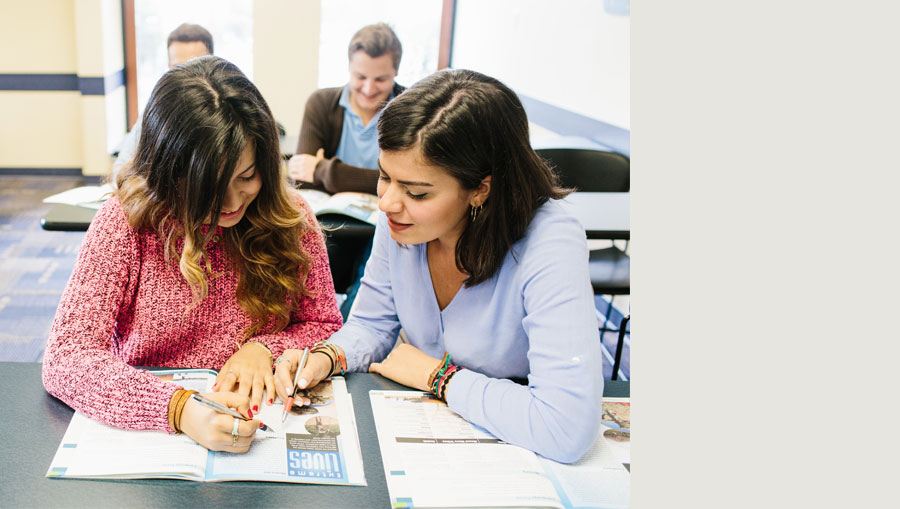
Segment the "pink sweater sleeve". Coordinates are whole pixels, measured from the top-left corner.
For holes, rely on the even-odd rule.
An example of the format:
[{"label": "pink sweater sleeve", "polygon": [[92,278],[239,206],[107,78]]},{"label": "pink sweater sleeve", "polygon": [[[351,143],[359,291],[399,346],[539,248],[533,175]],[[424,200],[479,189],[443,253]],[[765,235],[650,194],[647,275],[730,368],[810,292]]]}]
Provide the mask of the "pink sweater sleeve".
[{"label": "pink sweater sleeve", "polygon": [[140,262],[140,251],[137,234],[128,224],[124,212],[117,198],[112,198],[101,207],[86,234],[74,268],[55,315],[43,361],[43,382],[47,391],[70,406],[94,419],[119,428],[168,430],[168,403],[178,385],[162,381],[150,373],[130,366],[112,354],[111,349],[117,315],[128,307],[135,293]]},{"label": "pink sweater sleeve", "polygon": [[287,349],[301,349],[328,338],[342,326],[342,319],[336,302],[334,288],[324,239],[315,216],[307,203],[296,193],[296,199],[304,212],[311,227],[301,238],[301,243],[312,258],[312,264],[306,282],[307,289],[311,291],[312,295],[301,298],[298,309],[291,317],[291,323],[283,330],[277,333],[259,335],[249,340],[264,343],[276,358]]}]

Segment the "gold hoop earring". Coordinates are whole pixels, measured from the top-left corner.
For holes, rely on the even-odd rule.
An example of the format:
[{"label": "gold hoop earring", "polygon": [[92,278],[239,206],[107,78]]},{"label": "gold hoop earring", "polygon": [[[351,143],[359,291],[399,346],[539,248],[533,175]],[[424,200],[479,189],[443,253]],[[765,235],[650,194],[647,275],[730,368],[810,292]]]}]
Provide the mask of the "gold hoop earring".
[{"label": "gold hoop earring", "polygon": [[479,205],[476,207],[477,206],[472,206],[470,211],[471,219],[474,222],[477,218],[477,217],[482,210],[483,209],[483,205]]}]

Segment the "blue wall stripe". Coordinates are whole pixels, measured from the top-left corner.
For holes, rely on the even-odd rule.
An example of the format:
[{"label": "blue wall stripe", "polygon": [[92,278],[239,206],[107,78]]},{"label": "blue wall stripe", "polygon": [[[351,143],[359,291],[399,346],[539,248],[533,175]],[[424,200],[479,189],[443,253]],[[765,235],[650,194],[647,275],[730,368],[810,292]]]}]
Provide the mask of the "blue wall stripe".
[{"label": "blue wall stripe", "polygon": [[67,176],[82,176],[82,168],[54,168],[22,167],[0,167],[0,175],[13,175],[17,176],[40,175]]},{"label": "blue wall stripe", "polygon": [[0,167],[0,176],[80,176],[83,180],[83,185],[99,185],[106,180],[107,177],[102,175],[82,175],[82,168],[20,168]]},{"label": "blue wall stripe", "polygon": [[538,100],[530,97],[519,94],[519,97],[525,108],[529,121],[539,125],[562,136],[579,136],[607,146],[630,158],[630,131]]},{"label": "blue wall stripe", "polygon": [[104,95],[105,90],[104,87],[104,78],[94,77],[78,77],[78,88],[82,95]]},{"label": "blue wall stripe", "polygon": [[0,74],[0,90],[33,91],[69,91],[78,90],[78,82],[76,74]]},{"label": "blue wall stripe", "polygon": [[80,91],[82,95],[104,95],[124,85],[124,68],[104,77],[81,77],[74,74],[0,74],[0,91]]}]

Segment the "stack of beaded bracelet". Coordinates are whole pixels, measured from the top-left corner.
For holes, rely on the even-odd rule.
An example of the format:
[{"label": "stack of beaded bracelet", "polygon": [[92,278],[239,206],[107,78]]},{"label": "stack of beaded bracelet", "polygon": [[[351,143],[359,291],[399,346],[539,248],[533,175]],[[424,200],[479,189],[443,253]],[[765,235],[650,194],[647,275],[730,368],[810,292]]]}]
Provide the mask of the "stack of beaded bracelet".
[{"label": "stack of beaded bracelet", "polygon": [[430,374],[428,379],[427,384],[433,394],[437,395],[436,392],[436,383],[438,379],[439,374],[443,374],[447,367],[449,363],[449,356],[448,352],[445,352],[442,360],[441,361]]},{"label": "stack of beaded bracelet", "polygon": [[341,375],[345,375],[347,367],[345,356],[339,348],[325,340],[322,340],[315,344],[310,353],[320,352],[328,356],[332,363],[332,367],[329,376],[333,376],[335,367],[340,367]]},{"label": "stack of beaded bracelet", "polygon": [[449,353],[445,353],[442,361],[429,377],[428,384],[431,388],[431,392],[441,401],[446,401],[446,388],[454,374],[463,368],[450,363]]},{"label": "stack of beaded bracelet", "polygon": [[175,431],[176,434],[181,434],[182,432],[179,425],[182,412],[185,405],[192,394],[197,393],[197,391],[192,390],[178,389],[173,395],[170,400],[168,408],[168,422],[171,429]]},{"label": "stack of beaded bracelet", "polygon": [[321,354],[328,358],[330,362],[330,367],[328,373],[329,378],[333,372],[335,366],[333,356],[324,349],[321,350],[313,350],[310,355],[317,353]]},{"label": "stack of beaded bracelet", "polygon": [[439,379],[438,388],[438,396],[441,401],[446,401],[446,390],[452,377],[459,371],[464,369],[458,366],[450,364],[447,369],[444,375]]}]

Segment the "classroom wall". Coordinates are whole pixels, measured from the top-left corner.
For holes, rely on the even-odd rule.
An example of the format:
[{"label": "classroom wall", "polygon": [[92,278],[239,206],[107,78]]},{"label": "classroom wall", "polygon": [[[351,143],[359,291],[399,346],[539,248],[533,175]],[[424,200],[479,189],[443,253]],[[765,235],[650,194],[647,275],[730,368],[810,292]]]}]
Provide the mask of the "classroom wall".
[{"label": "classroom wall", "polygon": [[[110,153],[126,131],[121,10],[120,0],[0,0],[0,88],[0,173],[11,172],[106,175],[111,165]],[[457,0],[452,66],[470,68],[498,77],[522,95],[531,118],[554,133],[570,135],[532,113],[535,103],[567,127],[576,124],[556,114],[562,110],[625,133],[622,144],[627,151],[629,123],[629,15],[612,15],[603,8],[609,1],[559,0],[549,5],[543,2]],[[320,0],[255,0],[253,11],[254,43],[254,80],[289,135],[298,135],[306,99],[317,88],[321,7]],[[609,130],[594,137],[601,141]],[[582,123],[589,131],[595,125]]]},{"label": "classroom wall", "polygon": [[108,173],[111,163],[109,152],[125,131],[125,101],[122,70],[124,66],[122,45],[121,4],[118,0],[0,0],[0,48],[0,111],[4,112],[0,126],[0,173],[66,174],[103,175]]},{"label": "classroom wall", "polygon": [[630,19],[627,0],[556,0],[552,2],[515,0],[457,0],[451,65],[456,68],[468,68],[491,75],[503,81],[519,94],[626,130],[630,128],[630,41]]},{"label": "classroom wall", "polygon": [[254,63],[254,81],[272,110],[275,117],[283,125],[290,136],[298,136],[305,102],[309,95],[317,89],[318,77],[318,62],[321,9],[320,0],[255,0],[253,13]]}]

